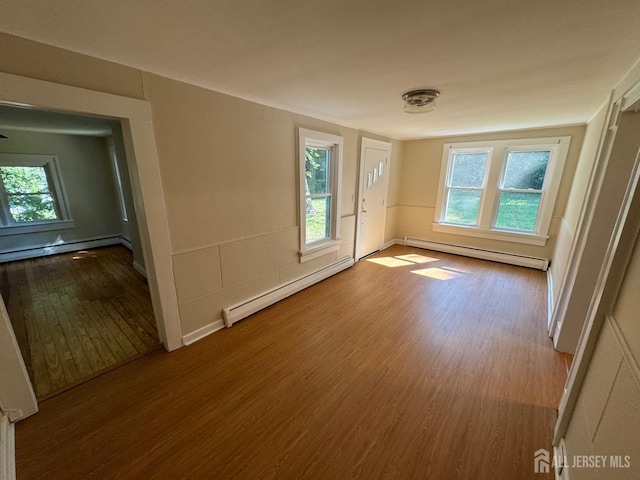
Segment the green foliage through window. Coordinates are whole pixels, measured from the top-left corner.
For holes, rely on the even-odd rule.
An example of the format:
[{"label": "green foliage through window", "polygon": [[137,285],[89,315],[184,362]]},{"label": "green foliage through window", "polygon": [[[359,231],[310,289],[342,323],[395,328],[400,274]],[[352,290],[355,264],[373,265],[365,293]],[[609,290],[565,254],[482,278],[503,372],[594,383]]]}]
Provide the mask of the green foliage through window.
[{"label": "green foliage through window", "polygon": [[508,189],[524,189],[541,190],[543,185],[550,154],[550,151],[511,151],[507,157],[507,164],[504,177],[503,188]]},{"label": "green foliage through window", "polygon": [[56,209],[45,167],[3,166],[0,170],[0,174],[9,206],[9,211],[14,222],[26,222],[46,220],[54,220],[59,218]]},{"label": "green foliage through window", "polygon": [[305,184],[306,206],[306,243],[309,244],[330,237],[331,231],[330,215],[331,211],[330,205],[331,199],[330,187],[329,183],[330,173],[331,150],[325,148],[305,147]]}]

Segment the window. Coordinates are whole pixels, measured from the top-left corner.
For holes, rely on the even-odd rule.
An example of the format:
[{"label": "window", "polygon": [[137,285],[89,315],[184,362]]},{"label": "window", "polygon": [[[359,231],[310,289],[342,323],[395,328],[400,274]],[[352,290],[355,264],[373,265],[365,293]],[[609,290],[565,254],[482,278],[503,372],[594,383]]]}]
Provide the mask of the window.
[{"label": "window", "polygon": [[438,196],[434,226],[435,231],[540,245],[545,245],[564,164],[571,137],[556,137],[554,138],[484,142],[468,144],[448,144],[444,145],[440,186]]},{"label": "window", "polygon": [[46,155],[31,155],[1,154],[0,162],[0,235],[5,235],[25,233],[71,227],[68,212],[59,178],[55,156]]},{"label": "window", "polygon": [[302,262],[338,250],[340,241],[339,234],[340,207],[339,197],[341,186],[341,162],[343,139],[338,136],[299,128],[300,195],[300,256]]},{"label": "window", "polygon": [[446,195],[447,199],[444,218],[445,222],[454,224],[471,225],[477,224],[480,201],[485,184],[487,158],[490,154],[490,150],[481,151],[467,150],[452,151],[451,160],[451,171],[447,178],[446,189]]}]

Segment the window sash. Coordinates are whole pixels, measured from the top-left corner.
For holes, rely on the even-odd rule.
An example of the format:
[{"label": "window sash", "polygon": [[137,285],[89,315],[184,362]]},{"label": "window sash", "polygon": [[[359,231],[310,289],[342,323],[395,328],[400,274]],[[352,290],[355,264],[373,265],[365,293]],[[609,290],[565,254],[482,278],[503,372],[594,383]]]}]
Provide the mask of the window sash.
[{"label": "window sash", "polygon": [[[0,229],[10,227],[24,227],[58,223],[70,220],[63,192],[59,180],[55,157],[50,155],[4,154],[0,154],[0,167],[40,168],[44,170],[48,190],[29,192],[9,189],[8,190],[0,174]],[[36,196],[45,196],[51,197],[56,218],[28,220],[17,220],[11,211],[12,197]]]}]

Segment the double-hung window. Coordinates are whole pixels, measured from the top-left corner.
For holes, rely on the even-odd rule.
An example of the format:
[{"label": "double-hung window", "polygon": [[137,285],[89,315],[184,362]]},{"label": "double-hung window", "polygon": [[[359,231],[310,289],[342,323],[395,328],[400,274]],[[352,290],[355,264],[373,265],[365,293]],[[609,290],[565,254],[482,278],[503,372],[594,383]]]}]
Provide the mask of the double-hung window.
[{"label": "double-hung window", "polygon": [[66,228],[72,226],[69,218],[67,205],[64,197],[57,167],[56,157],[49,155],[34,155],[0,154],[0,235],[27,233],[60,228]]},{"label": "double-hung window", "polygon": [[470,225],[477,225],[480,204],[486,183],[487,162],[490,157],[491,149],[459,149],[451,152],[449,165],[450,171],[446,178],[445,191],[446,203],[444,217],[444,221],[451,224]]},{"label": "double-hung window", "polygon": [[468,143],[462,144],[448,144],[444,146],[440,184],[434,222],[434,231],[540,245],[546,244],[554,206],[571,137],[555,137],[550,138]]},{"label": "double-hung window", "polygon": [[300,248],[301,262],[338,250],[340,241],[339,232],[340,211],[341,167],[342,148],[343,142],[342,137],[330,134],[299,128],[300,208]]}]

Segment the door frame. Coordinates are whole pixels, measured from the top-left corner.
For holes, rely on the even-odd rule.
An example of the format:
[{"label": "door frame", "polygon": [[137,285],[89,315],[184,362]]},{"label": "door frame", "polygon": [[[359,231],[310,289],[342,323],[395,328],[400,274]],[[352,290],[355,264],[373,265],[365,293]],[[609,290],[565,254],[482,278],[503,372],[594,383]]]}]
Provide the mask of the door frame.
[{"label": "door frame", "polygon": [[[637,186],[640,181],[640,149],[636,155],[621,207],[617,216],[615,226],[608,245],[597,280],[596,287],[591,298],[588,311],[558,409],[558,418],[555,426],[553,445],[557,448],[566,433],[594,352],[602,325],[607,315],[613,307],[623,280],[640,228],[640,219],[628,214],[631,209],[637,209],[640,204],[640,191]],[[617,138],[618,127],[622,115],[640,101],[640,81],[612,104],[608,121],[603,134],[602,147],[597,161],[605,166],[599,173],[598,188],[593,188],[589,195],[589,203],[596,202],[600,195],[601,179],[605,176],[609,158]]]},{"label": "door frame", "polygon": [[355,249],[354,251],[356,263],[361,257],[362,242],[360,237],[362,231],[361,227],[362,205],[361,205],[364,194],[365,161],[366,147],[375,148],[387,151],[388,159],[387,170],[384,182],[384,201],[383,220],[380,237],[380,250],[383,246],[388,202],[389,178],[391,170],[392,154],[392,146],[391,142],[383,141],[361,136],[359,167],[359,185],[358,196],[356,204],[356,216]]},{"label": "door frame", "polygon": [[136,213],[152,302],[160,339],[166,350],[170,351],[183,347],[177,297],[172,267],[171,246],[167,214],[154,135],[150,105],[148,101],[74,87],[0,72],[0,104],[78,114],[108,117],[121,122]]}]

